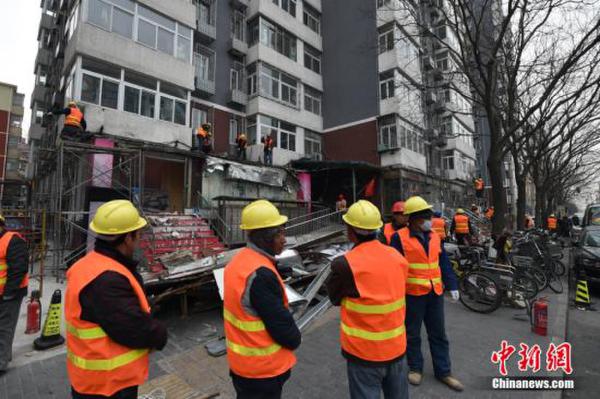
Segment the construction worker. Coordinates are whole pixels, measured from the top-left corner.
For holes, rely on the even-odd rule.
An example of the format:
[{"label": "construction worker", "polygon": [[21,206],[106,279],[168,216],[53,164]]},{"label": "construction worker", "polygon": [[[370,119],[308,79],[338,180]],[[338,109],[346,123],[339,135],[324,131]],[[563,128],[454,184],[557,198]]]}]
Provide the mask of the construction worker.
[{"label": "construction worker", "polygon": [[391,238],[396,231],[404,227],[406,227],[408,219],[403,213],[404,211],[404,201],[398,201],[393,204],[392,211],[392,218],[391,222],[384,225],[383,235],[380,237],[380,241],[388,245],[390,244]]},{"label": "construction worker", "polygon": [[6,222],[4,216],[0,214],[0,328],[0,375],[6,371],[9,363],[12,359],[12,346],[16,327],[23,298],[27,295],[28,285],[28,252],[25,240],[17,232],[11,232],[6,229]]},{"label": "construction worker", "polygon": [[408,380],[413,385],[420,385],[422,381],[424,360],[421,350],[421,325],[425,322],[432,359],[435,377],[453,390],[463,391],[463,384],[452,375],[448,340],[445,333],[443,288],[450,291],[453,302],[459,299],[458,283],[442,242],[437,234],[432,233],[432,207],[421,197],[415,196],[406,200],[404,213],[410,218],[408,227],[401,229],[393,236],[391,245],[404,255],[409,264],[406,292],[406,305],[407,357],[409,369]]},{"label": "construction worker", "polygon": [[263,155],[264,163],[267,165],[272,165],[273,163],[273,155],[274,141],[270,134],[269,134],[260,139],[263,144]]},{"label": "construction worker", "polygon": [[67,108],[54,110],[49,113],[55,115],[65,115],[64,125],[60,137],[72,140],[77,139],[82,137],[87,128],[87,124],[83,113],[80,109],[75,101],[69,101]]},{"label": "construction worker", "polygon": [[407,369],[405,357],[406,350],[405,317],[405,290],[408,267],[406,259],[393,249],[377,240],[377,232],[383,224],[379,210],[370,201],[360,200],[351,206],[343,217],[350,241],[355,244],[352,250],[334,260],[331,267],[332,271],[327,283],[327,289],[331,302],[337,306],[341,306],[341,345],[342,355],[346,358],[350,395],[351,399],[379,399],[382,391],[386,399],[408,398]]},{"label": "construction worker", "polygon": [[485,217],[489,220],[491,220],[493,218],[494,214],[495,211],[493,206],[491,206],[487,208],[485,212]]},{"label": "construction worker", "polygon": [[458,208],[451,224],[450,233],[454,235],[458,244],[461,245],[470,245],[471,235],[474,230],[469,217],[467,216],[462,208]]},{"label": "construction worker", "polygon": [[167,343],[167,333],[165,327],[151,316],[150,309],[142,284],[142,278],[136,270],[137,262],[132,259],[141,238],[141,231],[147,224],[132,203],[126,200],[112,200],[99,207],[89,227],[96,235],[95,248],[67,270],[67,282],[65,308],[67,339],[67,370],[72,389],[72,397],[77,399],[106,398],[137,398],[138,387],[147,380],[149,368],[149,350],[161,350]]},{"label": "construction worker", "polygon": [[432,220],[432,230],[437,233],[442,241],[446,241],[445,240],[447,236],[447,225],[446,221],[442,216],[441,212],[437,211],[435,211]]},{"label": "construction worker", "polygon": [[477,198],[483,198],[484,188],[485,188],[484,181],[480,175],[478,178],[474,180],[474,186]]},{"label": "construction worker", "polygon": [[196,133],[198,142],[198,146],[204,154],[208,154],[212,152],[212,140],[211,123],[205,123],[198,127]]},{"label": "construction worker", "polygon": [[247,137],[245,133],[239,133],[236,139],[237,151],[237,156],[238,160],[246,160],[247,158],[247,147],[248,143],[247,141]]},{"label": "construction worker", "polygon": [[256,200],[242,210],[240,229],[247,231],[248,245],[238,253],[224,269],[224,314],[225,334],[227,342],[227,355],[232,381],[238,398],[281,398],[283,385],[287,381],[296,362],[296,358],[293,352],[301,344],[301,334],[288,308],[288,300],[282,279],[276,267],[275,257],[283,251],[285,243],[284,225],[289,218],[281,215],[276,207],[267,200]]},{"label": "construction worker", "polygon": [[527,214],[525,217],[525,223],[524,225],[525,229],[532,229],[534,226],[534,221],[532,217],[532,216]]},{"label": "construction worker", "polygon": [[547,219],[547,227],[550,232],[553,232],[557,230],[558,224],[558,220],[553,212]]},{"label": "construction worker", "polygon": [[476,204],[472,204],[470,210],[475,216],[480,217],[480,209]]},{"label": "construction worker", "polygon": [[339,193],[338,200],[336,203],[336,211],[340,211],[342,212],[347,210],[347,203],[344,195]]}]

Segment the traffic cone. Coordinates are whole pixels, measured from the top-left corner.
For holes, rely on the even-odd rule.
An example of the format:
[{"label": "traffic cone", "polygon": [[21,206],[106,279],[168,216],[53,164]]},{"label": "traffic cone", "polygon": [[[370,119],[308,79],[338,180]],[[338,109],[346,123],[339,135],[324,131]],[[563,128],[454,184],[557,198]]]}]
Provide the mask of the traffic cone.
[{"label": "traffic cone", "polygon": [[580,309],[584,310],[589,309],[591,304],[588,287],[587,281],[583,279],[578,279],[577,284],[575,300],[575,305]]},{"label": "traffic cone", "polygon": [[61,316],[61,290],[57,289],[53,294],[42,332],[41,336],[34,341],[34,348],[37,350],[44,350],[61,345],[66,341],[60,334]]}]

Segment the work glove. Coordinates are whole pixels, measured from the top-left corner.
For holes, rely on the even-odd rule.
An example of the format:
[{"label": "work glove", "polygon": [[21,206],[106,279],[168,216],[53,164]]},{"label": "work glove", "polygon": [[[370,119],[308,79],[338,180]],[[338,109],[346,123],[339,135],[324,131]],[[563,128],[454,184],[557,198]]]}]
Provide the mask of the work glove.
[{"label": "work glove", "polygon": [[460,296],[459,291],[457,290],[454,290],[450,291],[450,292],[452,299],[452,301],[455,302],[459,300]]}]

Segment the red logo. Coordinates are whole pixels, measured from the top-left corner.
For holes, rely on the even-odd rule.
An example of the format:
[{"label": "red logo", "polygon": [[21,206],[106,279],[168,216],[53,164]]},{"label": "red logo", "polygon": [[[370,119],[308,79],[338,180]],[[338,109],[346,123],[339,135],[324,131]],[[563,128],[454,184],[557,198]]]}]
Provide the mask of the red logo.
[{"label": "red logo", "polygon": [[[546,352],[546,371],[556,371],[561,369],[567,374],[571,374],[573,371],[571,360],[571,343],[565,342],[558,345],[551,343]],[[535,344],[531,346],[525,343],[519,343],[520,350],[518,352],[519,359],[517,364],[519,371],[526,372],[530,370],[534,373],[541,371],[541,356],[542,350],[539,344]],[[502,339],[499,351],[493,351],[491,355],[491,362],[498,365],[499,371],[502,376],[508,376],[508,369],[507,362],[516,351],[516,347]]]}]

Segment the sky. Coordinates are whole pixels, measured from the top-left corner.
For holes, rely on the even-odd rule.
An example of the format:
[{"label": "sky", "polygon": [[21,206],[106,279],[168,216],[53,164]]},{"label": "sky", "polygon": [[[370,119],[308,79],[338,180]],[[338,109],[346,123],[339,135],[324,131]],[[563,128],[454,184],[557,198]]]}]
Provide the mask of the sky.
[{"label": "sky", "polygon": [[34,63],[37,52],[37,32],[41,16],[40,0],[0,0],[0,81],[18,86],[18,92],[25,94],[25,113],[23,121],[23,136],[27,137],[31,119],[30,100],[34,85]]}]

